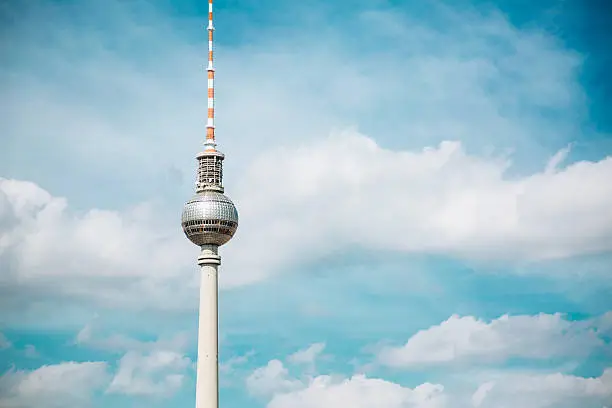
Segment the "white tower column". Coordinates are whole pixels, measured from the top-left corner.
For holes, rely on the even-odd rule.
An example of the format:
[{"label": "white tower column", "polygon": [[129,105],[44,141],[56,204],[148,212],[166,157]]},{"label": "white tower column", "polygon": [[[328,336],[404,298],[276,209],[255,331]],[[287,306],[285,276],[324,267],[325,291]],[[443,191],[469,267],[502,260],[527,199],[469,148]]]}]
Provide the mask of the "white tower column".
[{"label": "white tower column", "polygon": [[196,391],[196,408],[218,408],[219,381],[218,368],[218,268],[221,262],[217,245],[202,245],[198,263],[201,268],[201,277],[199,309],[198,345],[197,362]]},{"label": "white tower column", "polygon": [[208,64],[207,68],[208,84],[208,102],[205,150],[197,155],[198,166],[196,188],[196,194],[185,204],[181,218],[182,229],[189,240],[202,249],[197,263],[201,268],[201,279],[199,309],[197,366],[196,381],[196,408],[219,408],[218,334],[218,268],[221,262],[217,249],[231,240],[238,227],[238,212],[233,202],[225,195],[222,180],[222,163],[225,156],[216,149],[215,128],[215,92],[214,88],[215,70],[213,64],[213,0],[208,0]]}]

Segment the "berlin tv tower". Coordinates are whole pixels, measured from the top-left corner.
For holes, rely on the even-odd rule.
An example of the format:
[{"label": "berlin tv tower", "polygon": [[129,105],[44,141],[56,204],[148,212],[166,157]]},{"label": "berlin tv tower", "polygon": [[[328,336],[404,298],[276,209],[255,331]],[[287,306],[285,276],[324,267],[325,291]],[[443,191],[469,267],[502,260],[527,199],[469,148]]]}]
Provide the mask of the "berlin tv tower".
[{"label": "berlin tv tower", "polygon": [[214,115],[214,78],[215,70],[213,66],[213,19],[212,4],[213,0],[209,0],[208,43],[208,117],[206,127],[206,140],[203,151],[196,156],[198,164],[196,187],[196,194],[185,204],[182,216],[182,228],[188,239],[202,249],[198,259],[198,264],[201,268],[196,388],[196,408],[219,408],[218,331],[218,268],[221,262],[217,249],[232,238],[238,226],[238,213],[232,201],[223,194],[224,190],[222,182],[222,162],[225,156],[216,149]]}]

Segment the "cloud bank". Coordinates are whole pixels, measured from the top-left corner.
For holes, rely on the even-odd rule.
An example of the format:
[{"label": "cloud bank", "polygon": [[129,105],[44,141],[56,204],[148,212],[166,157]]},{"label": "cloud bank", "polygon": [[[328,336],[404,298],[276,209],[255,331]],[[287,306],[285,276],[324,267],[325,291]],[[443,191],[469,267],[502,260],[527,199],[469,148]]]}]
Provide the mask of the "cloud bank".
[{"label": "cloud bank", "polygon": [[[553,169],[550,165],[543,170],[523,177],[511,177],[506,174],[508,160],[470,155],[455,141],[419,151],[391,151],[380,147],[371,138],[352,132],[346,132],[293,148],[273,149],[254,160],[238,187],[235,199],[241,211],[241,229],[235,240],[224,249],[224,284],[232,286],[261,280],[289,265],[350,248],[438,254],[482,261],[507,261],[554,259],[605,252],[612,248],[612,185],[612,157],[593,162],[584,161]],[[194,301],[188,304],[175,292],[192,293],[196,286],[194,261],[195,251],[184,239],[178,227],[158,218],[154,207],[144,204],[124,212],[95,209],[80,214],[70,210],[66,201],[29,182],[0,179],[0,222],[6,226],[0,236],[0,261],[8,273],[3,274],[4,288],[19,285],[35,292],[56,290],[66,296],[88,297],[107,304],[170,308],[194,307]]]},{"label": "cloud bank", "polygon": [[[393,382],[358,374],[348,377],[340,375],[292,375],[281,360],[272,360],[265,366],[257,369],[245,380],[250,393],[268,399],[267,408],[333,408],[344,405],[361,408],[391,407],[396,408],[502,408],[519,406],[525,408],[601,408],[612,401],[612,369],[606,369],[600,376],[588,378],[562,373],[505,371],[488,375],[488,381],[475,377],[459,386],[446,387],[441,384],[423,383],[410,388]],[[461,377],[472,377],[471,371],[465,370]],[[522,333],[516,331],[507,335],[516,337]],[[474,381],[478,382],[477,387],[467,386]]]}]

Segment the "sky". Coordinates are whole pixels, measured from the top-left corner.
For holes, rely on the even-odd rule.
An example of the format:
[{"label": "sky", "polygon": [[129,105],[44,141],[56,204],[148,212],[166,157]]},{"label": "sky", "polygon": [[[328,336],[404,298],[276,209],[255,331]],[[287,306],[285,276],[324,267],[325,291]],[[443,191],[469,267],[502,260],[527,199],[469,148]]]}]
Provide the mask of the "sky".
[{"label": "sky", "polygon": [[[223,408],[612,408],[612,94],[611,66],[612,10],[604,0],[455,0],[349,0],[296,2],[276,0],[215,0],[217,147],[226,154],[224,186],[241,214],[236,238],[220,249],[220,395]],[[183,235],[179,223],[183,204],[194,193],[195,157],[205,138],[207,2],[192,0],[0,0],[0,406],[8,408],[194,407],[198,288],[197,249]]]}]

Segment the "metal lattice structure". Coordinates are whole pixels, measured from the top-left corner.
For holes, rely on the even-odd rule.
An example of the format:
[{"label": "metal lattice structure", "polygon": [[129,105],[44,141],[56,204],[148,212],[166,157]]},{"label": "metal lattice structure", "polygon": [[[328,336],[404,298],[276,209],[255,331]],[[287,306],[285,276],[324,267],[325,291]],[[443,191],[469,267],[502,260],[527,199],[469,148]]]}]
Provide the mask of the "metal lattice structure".
[{"label": "metal lattice structure", "polygon": [[222,164],[225,155],[217,151],[213,152],[203,152],[197,156],[198,165],[196,187],[196,192],[202,192],[208,190],[223,191],[222,180],[223,175]]}]

